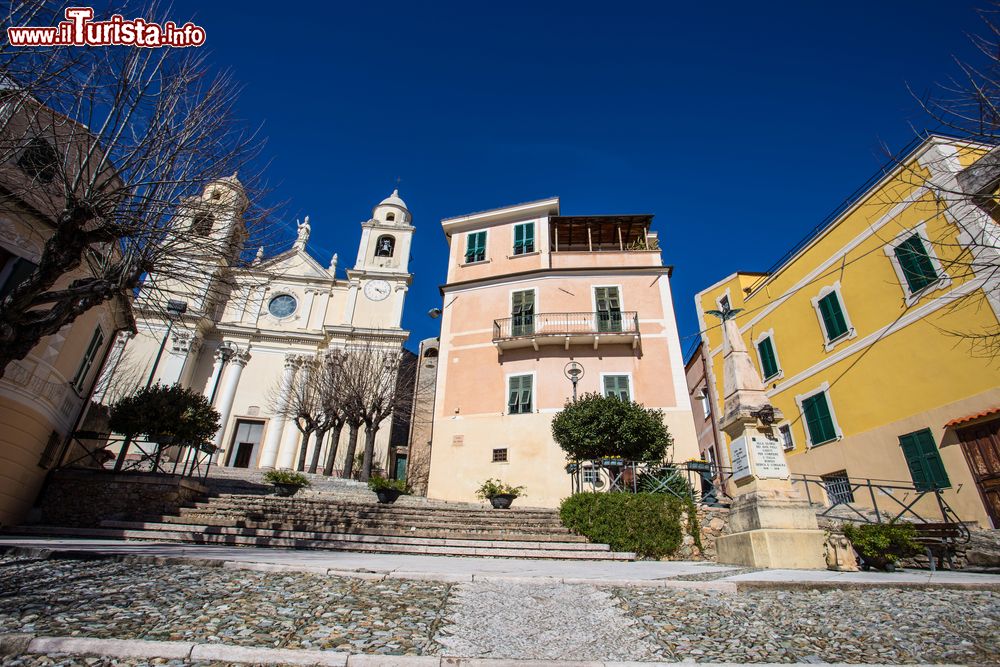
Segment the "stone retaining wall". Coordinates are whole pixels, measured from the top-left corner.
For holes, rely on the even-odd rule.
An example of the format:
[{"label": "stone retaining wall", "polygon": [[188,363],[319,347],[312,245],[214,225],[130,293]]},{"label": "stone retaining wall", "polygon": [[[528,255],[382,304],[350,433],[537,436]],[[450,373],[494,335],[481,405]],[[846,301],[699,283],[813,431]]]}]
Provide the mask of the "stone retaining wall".
[{"label": "stone retaining wall", "polygon": [[209,490],[196,480],[169,475],[148,473],[128,473],[98,470],[60,470],[52,473],[43,490],[39,501],[42,522],[49,525],[79,527],[96,527],[105,519],[127,520],[146,516],[175,513],[182,506],[204,498]]},{"label": "stone retaining wall", "polygon": [[729,512],[726,508],[716,508],[698,505],[696,509],[696,516],[699,524],[701,547],[697,545],[695,539],[689,532],[687,513],[682,514],[681,523],[683,538],[680,548],[671,556],[669,560],[697,560],[716,561],[717,558],[715,544],[717,537],[723,534]]}]

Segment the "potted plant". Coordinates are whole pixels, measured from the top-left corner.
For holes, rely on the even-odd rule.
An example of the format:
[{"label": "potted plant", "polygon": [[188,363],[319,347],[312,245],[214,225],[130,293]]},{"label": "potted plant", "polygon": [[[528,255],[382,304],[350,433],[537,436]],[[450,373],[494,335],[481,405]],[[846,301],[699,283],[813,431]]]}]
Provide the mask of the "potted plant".
[{"label": "potted plant", "polygon": [[506,509],[510,507],[514,499],[523,495],[526,487],[509,485],[498,480],[487,479],[477,491],[477,496],[482,499],[488,499],[494,509]]},{"label": "potted plant", "polygon": [[701,459],[693,459],[686,462],[689,470],[700,473],[707,473],[711,471],[711,465],[708,461]]},{"label": "potted plant", "polygon": [[392,504],[398,499],[400,495],[407,495],[411,493],[410,485],[404,480],[394,480],[388,479],[379,474],[373,474],[368,481],[369,488],[377,494],[379,504]]},{"label": "potted plant", "polygon": [[921,552],[919,545],[915,540],[915,528],[909,523],[872,523],[858,525],[844,524],[840,527],[843,533],[851,542],[862,561],[862,568],[868,570],[873,567],[889,572],[893,572],[899,559],[915,555]]},{"label": "potted plant", "polygon": [[290,497],[295,495],[301,488],[310,486],[309,480],[303,475],[297,472],[281,470],[272,470],[265,473],[263,477],[264,481],[271,484],[275,487],[275,494],[281,497]]}]

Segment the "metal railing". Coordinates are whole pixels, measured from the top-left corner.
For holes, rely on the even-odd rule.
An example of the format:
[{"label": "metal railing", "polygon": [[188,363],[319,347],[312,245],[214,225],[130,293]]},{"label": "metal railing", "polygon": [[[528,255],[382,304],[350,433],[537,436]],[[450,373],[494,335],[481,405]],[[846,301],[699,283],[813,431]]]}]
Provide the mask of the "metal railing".
[{"label": "metal railing", "polygon": [[525,337],[615,334],[639,334],[637,311],[608,311],[584,312],[544,313],[523,314],[495,320],[493,340],[497,341]]},{"label": "metal railing", "polygon": [[202,479],[207,477],[215,445],[206,444],[199,447],[187,443],[157,442],[142,438],[126,438],[122,435],[82,431],[72,434],[67,452],[68,459],[59,464],[58,468],[79,468],[112,470],[123,472],[141,472],[167,474]]},{"label": "metal railing", "polygon": [[683,499],[692,499],[695,503],[715,507],[724,507],[729,505],[732,499],[726,491],[727,485],[732,476],[732,469],[705,462],[668,463],[627,461],[615,458],[606,458],[570,463],[565,467],[571,479],[572,493],[589,492],[665,493]]},{"label": "metal railing", "polygon": [[[817,475],[793,474],[790,478],[794,488],[801,489],[810,505],[827,508],[817,513],[817,517],[864,523],[890,523],[902,520],[914,523],[940,523],[959,524],[967,534],[967,528],[944,498],[942,488],[922,489],[911,483],[900,481],[842,477],[826,478]],[[932,508],[923,507],[918,511],[917,504],[926,505],[930,504]],[[926,498],[928,502],[920,503]]]}]

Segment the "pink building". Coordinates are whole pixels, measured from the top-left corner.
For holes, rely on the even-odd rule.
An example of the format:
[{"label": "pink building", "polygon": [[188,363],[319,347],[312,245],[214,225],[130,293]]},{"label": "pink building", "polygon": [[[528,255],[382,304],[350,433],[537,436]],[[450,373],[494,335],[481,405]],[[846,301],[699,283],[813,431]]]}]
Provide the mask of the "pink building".
[{"label": "pink building", "polygon": [[451,246],[447,282],[442,288],[443,306],[428,497],[469,502],[484,479],[495,478],[527,488],[526,505],[554,506],[572,490],[564,454],[551,438],[550,421],[572,395],[572,385],[563,372],[568,362],[577,361],[586,369],[577,391],[615,393],[662,410],[674,441],[673,460],[684,461],[699,456],[670,290],[670,267],[663,266],[657,234],[649,230],[652,215],[560,216],[558,197],[442,220],[442,226]]}]

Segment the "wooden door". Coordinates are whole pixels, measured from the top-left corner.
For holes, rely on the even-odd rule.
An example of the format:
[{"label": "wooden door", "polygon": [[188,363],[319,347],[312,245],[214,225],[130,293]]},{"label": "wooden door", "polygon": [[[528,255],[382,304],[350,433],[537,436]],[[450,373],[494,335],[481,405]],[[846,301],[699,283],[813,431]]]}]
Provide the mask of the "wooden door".
[{"label": "wooden door", "polygon": [[975,480],[987,511],[993,522],[994,527],[1000,527],[1000,419],[960,429],[957,433],[970,470]]}]

